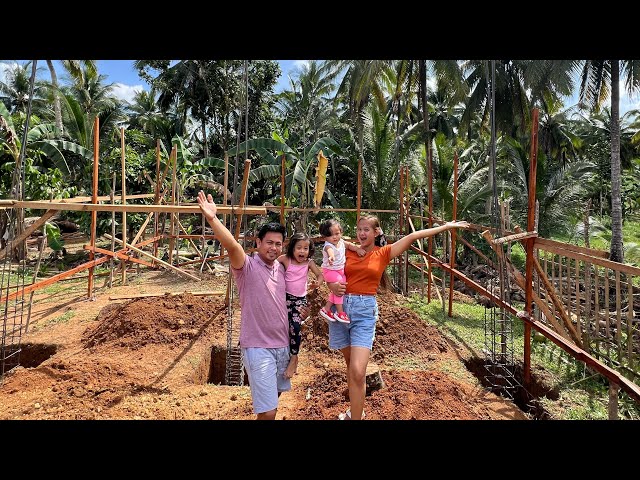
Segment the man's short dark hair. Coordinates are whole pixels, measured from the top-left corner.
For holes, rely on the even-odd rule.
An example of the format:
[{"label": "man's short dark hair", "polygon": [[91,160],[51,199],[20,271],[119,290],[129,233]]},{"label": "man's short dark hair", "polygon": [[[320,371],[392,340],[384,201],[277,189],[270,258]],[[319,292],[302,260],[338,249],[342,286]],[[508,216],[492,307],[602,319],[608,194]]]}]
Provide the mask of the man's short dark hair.
[{"label": "man's short dark hair", "polygon": [[268,232],[272,232],[281,233],[283,237],[283,242],[286,236],[286,230],[284,226],[279,223],[272,222],[263,225],[260,229],[258,233],[258,239],[263,240],[265,236]]}]

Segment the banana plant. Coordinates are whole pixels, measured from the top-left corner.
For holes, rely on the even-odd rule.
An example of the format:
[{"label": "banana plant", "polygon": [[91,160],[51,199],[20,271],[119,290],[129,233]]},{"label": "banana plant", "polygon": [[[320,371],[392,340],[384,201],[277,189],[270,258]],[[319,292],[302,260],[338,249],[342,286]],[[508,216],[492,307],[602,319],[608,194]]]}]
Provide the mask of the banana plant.
[{"label": "banana plant", "polygon": [[[234,148],[228,151],[229,156],[239,155],[252,150],[263,160],[261,164],[251,169],[249,179],[249,183],[261,180],[271,181],[274,185],[279,183],[281,172],[281,156],[285,155],[285,201],[287,205],[303,208],[314,206],[315,178],[315,167],[317,163],[317,157],[320,150],[326,153],[331,152],[339,157],[344,155],[339,145],[329,137],[325,137],[315,142],[311,147],[300,152],[286,144],[285,139],[274,132],[273,138],[262,137],[243,142],[238,149]],[[334,207],[339,206],[329,187],[325,189],[328,199]],[[335,171],[335,159],[331,157],[332,167]],[[279,190],[273,188],[274,192]]]}]

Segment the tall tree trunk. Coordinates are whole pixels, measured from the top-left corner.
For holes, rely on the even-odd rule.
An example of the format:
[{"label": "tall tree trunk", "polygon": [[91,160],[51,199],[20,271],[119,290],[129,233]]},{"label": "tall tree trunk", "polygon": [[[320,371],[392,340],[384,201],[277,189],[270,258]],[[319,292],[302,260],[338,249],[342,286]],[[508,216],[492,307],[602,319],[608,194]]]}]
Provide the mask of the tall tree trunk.
[{"label": "tall tree trunk", "polygon": [[55,124],[61,135],[63,134],[63,127],[61,115],[61,107],[58,87],[57,73],[56,75],[55,69],[51,60],[46,60],[50,73],[52,83],[54,91],[54,104]]},{"label": "tall tree trunk", "polygon": [[203,139],[203,144],[204,156],[205,158],[209,156],[208,151],[207,137],[206,128],[206,119],[204,116],[202,120],[202,126],[201,124]]},{"label": "tall tree trunk", "polygon": [[611,208],[612,230],[612,236],[610,250],[610,259],[617,262],[623,262],[624,258],[623,247],[622,224],[621,187],[620,137],[619,114],[619,60],[611,60],[611,167],[611,194],[612,204]]}]

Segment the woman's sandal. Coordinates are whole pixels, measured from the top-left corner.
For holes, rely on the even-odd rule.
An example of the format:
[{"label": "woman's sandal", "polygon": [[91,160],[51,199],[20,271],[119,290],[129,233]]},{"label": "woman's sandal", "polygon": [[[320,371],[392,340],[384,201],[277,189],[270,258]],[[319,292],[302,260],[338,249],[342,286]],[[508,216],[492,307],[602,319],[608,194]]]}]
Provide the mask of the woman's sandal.
[{"label": "woman's sandal", "polygon": [[[349,408],[345,413],[341,413],[338,415],[338,419],[340,420],[344,420],[348,419],[351,420],[351,413]],[[366,416],[366,415],[363,409],[361,420],[364,420]]]}]

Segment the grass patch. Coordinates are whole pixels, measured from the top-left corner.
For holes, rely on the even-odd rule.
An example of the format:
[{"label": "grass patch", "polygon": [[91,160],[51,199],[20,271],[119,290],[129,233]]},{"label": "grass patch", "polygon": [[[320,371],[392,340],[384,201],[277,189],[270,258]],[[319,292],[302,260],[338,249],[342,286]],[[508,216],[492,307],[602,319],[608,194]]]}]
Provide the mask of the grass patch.
[{"label": "grass patch", "polygon": [[[542,371],[552,384],[549,386],[559,391],[560,398],[557,400],[541,399],[545,408],[555,419],[608,419],[608,382],[600,375],[586,369],[583,363],[576,360],[559,347],[540,335],[532,335],[531,362],[533,371]],[[418,295],[414,295],[408,298],[408,306],[429,324],[436,326],[445,336],[455,342],[470,356],[481,357],[485,341],[484,321],[485,317],[485,310],[483,306],[454,303],[453,317],[449,318],[442,310],[440,302],[433,301],[429,304]],[[524,346],[524,324],[519,320],[514,318],[513,333],[513,349],[515,362],[522,362]],[[640,406],[621,391],[619,403],[619,413],[621,418],[632,419],[640,419]]]},{"label": "grass patch", "polygon": [[75,311],[70,310],[57,317],[50,319],[43,323],[34,325],[31,331],[34,332],[47,327],[58,324],[62,324],[66,323],[75,316]]}]

